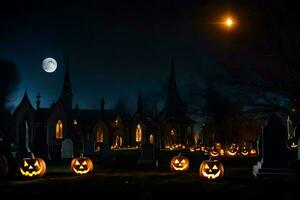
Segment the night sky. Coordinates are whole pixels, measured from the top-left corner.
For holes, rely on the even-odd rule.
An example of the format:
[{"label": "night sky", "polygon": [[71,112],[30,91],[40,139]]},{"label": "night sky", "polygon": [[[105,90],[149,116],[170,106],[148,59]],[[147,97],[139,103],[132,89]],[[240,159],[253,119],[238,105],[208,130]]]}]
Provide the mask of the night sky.
[{"label": "night sky", "polygon": [[[65,58],[69,57],[73,95],[73,103],[82,108],[99,108],[102,96],[106,101],[106,108],[113,108],[120,98],[126,101],[130,111],[135,110],[138,88],[146,99],[156,100],[161,104],[166,91],[170,68],[171,56],[174,60],[178,86],[183,98],[191,85],[210,73],[223,75],[218,63],[232,48],[243,49],[242,45],[256,36],[259,31],[260,4],[255,1],[199,1],[178,0],[128,1],[115,0],[107,1],[83,1],[79,2],[45,1],[10,1],[1,5],[0,57],[12,61],[17,65],[21,78],[18,90],[13,94],[14,104],[18,104],[26,87],[33,104],[38,90],[42,96],[41,107],[49,107],[53,101],[58,99],[62,87]],[[216,23],[229,12],[238,19],[238,25],[235,30],[226,30]],[[58,63],[58,68],[55,72],[50,74],[43,71],[41,65],[42,60],[47,57],[54,57]]]}]

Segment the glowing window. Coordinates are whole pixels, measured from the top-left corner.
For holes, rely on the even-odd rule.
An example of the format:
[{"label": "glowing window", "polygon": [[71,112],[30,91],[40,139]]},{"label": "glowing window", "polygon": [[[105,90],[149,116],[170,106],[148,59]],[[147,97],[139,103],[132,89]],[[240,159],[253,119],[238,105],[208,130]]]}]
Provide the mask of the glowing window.
[{"label": "glowing window", "polygon": [[58,122],[56,124],[56,139],[62,139],[63,137],[63,125],[61,121],[62,120],[58,120]]},{"label": "glowing window", "polygon": [[140,124],[138,124],[136,128],[136,142],[141,142],[142,140],[142,129]]},{"label": "glowing window", "polygon": [[152,133],[149,137],[149,140],[150,144],[154,144],[154,135]]},{"label": "glowing window", "polygon": [[102,143],[103,142],[103,138],[104,136],[102,128],[98,128],[96,135],[96,142],[101,142]]},{"label": "glowing window", "polygon": [[173,137],[176,133],[176,129],[172,128],[170,133]]},{"label": "glowing window", "polygon": [[74,119],[73,122],[74,125],[77,125],[78,123],[76,119]]}]

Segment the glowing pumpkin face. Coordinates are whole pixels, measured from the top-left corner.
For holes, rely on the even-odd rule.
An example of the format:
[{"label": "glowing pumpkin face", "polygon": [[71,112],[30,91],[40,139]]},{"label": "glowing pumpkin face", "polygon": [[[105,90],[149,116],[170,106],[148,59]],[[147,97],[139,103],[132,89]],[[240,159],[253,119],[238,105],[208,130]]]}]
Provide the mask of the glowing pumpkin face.
[{"label": "glowing pumpkin face", "polygon": [[294,136],[293,138],[288,139],[288,148],[292,150],[297,150],[298,146],[297,144],[297,140]]},{"label": "glowing pumpkin face", "polygon": [[19,169],[22,176],[29,177],[41,177],[45,174],[46,170],[46,165],[44,161],[40,158],[36,158],[32,157],[34,158],[26,158],[22,159],[21,163],[20,164]]},{"label": "glowing pumpkin face", "polygon": [[237,149],[233,148],[231,148],[227,150],[227,154],[230,156],[235,156],[237,153]]},{"label": "glowing pumpkin face", "polygon": [[189,159],[187,157],[179,155],[180,156],[177,156],[173,157],[170,163],[170,167],[172,171],[187,171],[189,168]]},{"label": "glowing pumpkin face", "polygon": [[74,158],[71,162],[71,171],[72,171],[76,174],[83,175],[81,174],[86,174],[92,171],[93,169],[93,164],[92,160],[86,157],[82,157],[78,158]]},{"label": "glowing pumpkin face", "polygon": [[215,157],[219,156],[219,153],[217,149],[211,149],[209,153],[211,155],[209,156]]},{"label": "glowing pumpkin face", "polygon": [[218,179],[223,177],[224,173],[224,169],[223,164],[216,160],[212,161],[210,160],[206,160],[202,162],[199,169],[199,174],[201,178],[209,180],[213,180]]},{"label": "glowing pumpkin face", "polygon": [[246,148],[242,148],[241,150],[241,154],[244,156],[246,156],[250,153],[249,152]]},{"label": "glowing pumpkin face", "polygon": [[251,148],[253,149],[250,149],[250,155],[256,155],[257,154],[257,150],[255,148]]}]

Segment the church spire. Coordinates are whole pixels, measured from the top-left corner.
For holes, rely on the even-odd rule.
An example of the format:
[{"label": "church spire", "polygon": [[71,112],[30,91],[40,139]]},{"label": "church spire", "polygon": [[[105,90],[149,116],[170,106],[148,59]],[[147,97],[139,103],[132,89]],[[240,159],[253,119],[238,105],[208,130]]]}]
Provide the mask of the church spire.
[{"label": "church spire", "polygon": [[72,109],[72,88],[70,79],[69,64],[69,60],[67,57],[66,62],[66,69],[64,77],[63,87],[62,89],[61,98],[64,104],[68,109]]},{"label": "church spire", "polygon": [[184,111],[184,106],[180,96],[179,92],[177,88],[176,80],[174,62],[172,58],[171,61],[171,68],[170,72],[169,83],[168,87],[166,104],[165,109],[169,110],[170,111]]}]

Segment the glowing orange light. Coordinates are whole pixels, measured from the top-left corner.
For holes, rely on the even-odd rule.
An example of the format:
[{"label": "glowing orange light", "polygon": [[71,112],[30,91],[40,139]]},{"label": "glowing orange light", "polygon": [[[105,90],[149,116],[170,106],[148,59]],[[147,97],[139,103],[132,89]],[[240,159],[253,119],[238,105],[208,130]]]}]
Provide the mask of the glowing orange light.
[{"label": "glowing orange light", "polygon": [[224,21],[224,25],[229,28],[232,28],[235,23],[232,17],[228,16],[229,17],[226,17]]}]

